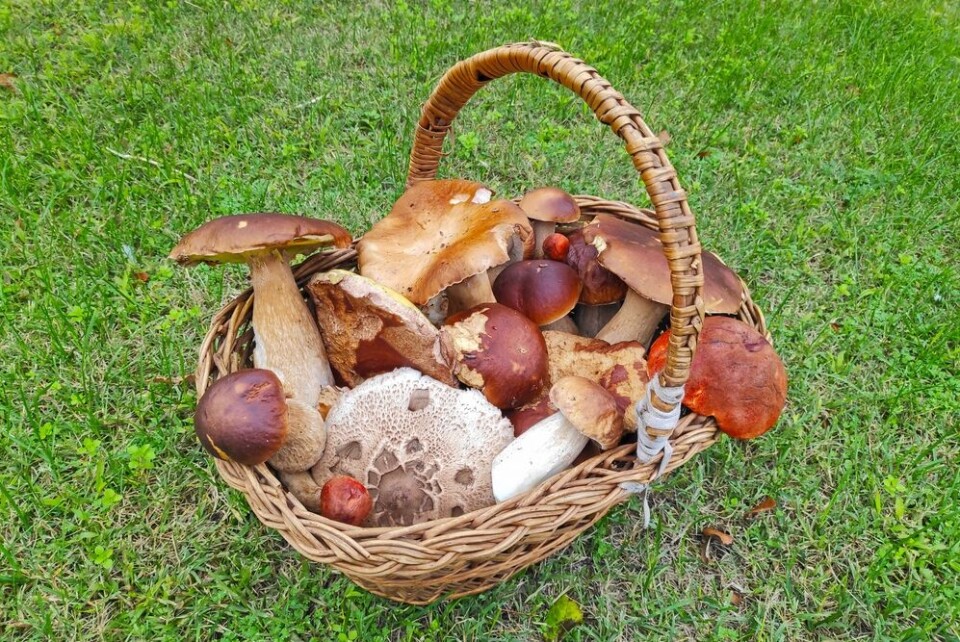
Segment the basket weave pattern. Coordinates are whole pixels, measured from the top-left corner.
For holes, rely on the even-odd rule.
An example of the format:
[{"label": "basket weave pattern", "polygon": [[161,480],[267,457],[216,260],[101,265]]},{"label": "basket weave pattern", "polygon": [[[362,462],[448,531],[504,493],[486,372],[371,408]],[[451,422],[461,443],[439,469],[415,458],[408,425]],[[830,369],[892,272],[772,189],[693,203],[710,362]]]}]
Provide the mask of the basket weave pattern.
[{"label": "basket weave pattern", "polygon": [[[306,558],[333,566],[370,592],[401,602],[417,604],[482,592],[562,548],[631,495],[619,486],[624,482],[649,483],[659,474],[660,456],[642,464],[635,458],[633,445],[627,444],[603,453],[557,475],[520,497],[462,515],[398,528],[362,528],[331,521],[307,510],[282,485],[268,465],[251,467],[216,459],[217,471],[230,486],[242,492],[260,521],[277,531]],[[457,113],[480,87],[496,77],[520,71],[547,77],[574,91],[590,105],[597,117],[621,137],[649,193],[655,210],[639,209],[627,203],[583,195],[576,197],[585,218],[607,212],[658,230],[670,268],[674,294],[667,361],[663,382],[672,386],[685,383],[703,316],[698,242],[692,213],[660,142],[633,107],[590,67],[553,47],[534,42],[495,48],[458,63],[445,75],[423,109],[411,155],[408,185],[435,177],[444,139]],[[201,348],[196,380],[199,396],[219,376],[251,366],[253,293],[248,289],[215,314]],[[714,420],[690,413],[669,434],[674,453],[666,469],[672,471],[716,441],[718,435]],[[317,254],[293,269],[301,288],[314,274],[335,268],[352,269],[357,263],[354,249]],[[763,317],[745,289],[738,318],[768,336]]]}]

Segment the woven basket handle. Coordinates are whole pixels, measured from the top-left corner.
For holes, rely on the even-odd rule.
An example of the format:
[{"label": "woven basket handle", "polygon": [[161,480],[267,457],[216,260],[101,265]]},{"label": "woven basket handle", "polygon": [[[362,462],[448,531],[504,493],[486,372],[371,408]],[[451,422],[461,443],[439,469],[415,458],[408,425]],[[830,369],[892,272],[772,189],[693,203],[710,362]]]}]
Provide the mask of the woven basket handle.
[{"label": "woven basket handle", "polygon": [[[658,138],[643,120],[640,114],[590,66],[547,43],[531,42],[501,46],[475,55],[454,65],[442,78],[423,108],[411,154],[407,186],[435,178],[442,153],[443,142],[456,116],[473,94],[491,80],[516,72],[525,72],[549,78],[573,91],[589,105],[599,120],[609,126],[623,141],[636,169],[640,174],[655,210],[663,250],[670,268],[673,295],[670,319],[670,336],[665,368],[659,377],[662,386],[682,386],[687,380],[704,314],[700,250],[694,219],[683,190]],[[652,393],[650,402],[664,412],[672,411],[677,404],[667,402]],[[647,428],[653,438],[669,434],[672,430]]]}]

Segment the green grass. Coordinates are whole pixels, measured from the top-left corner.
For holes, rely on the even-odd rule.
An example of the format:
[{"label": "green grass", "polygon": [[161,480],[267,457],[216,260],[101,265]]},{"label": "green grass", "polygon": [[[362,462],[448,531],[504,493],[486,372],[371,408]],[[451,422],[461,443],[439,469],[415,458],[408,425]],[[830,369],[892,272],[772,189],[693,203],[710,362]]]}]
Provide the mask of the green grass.
[{"label": "green grass", "polygon": [[[15,92],[0,87],[0,423],[0,639],[531,640],[543,635],[549,607],[563,593],[580,604],[586,618],[565,639],[924,640],[960,637],[960,329],[960,171],[960,13],[952,2],[745,2],[509,3],[378,3],[362,8],[333,3],[104,2],[97,5],[17,0],[0,5],[0,72],[15,73]],[[641,530],[637,503],[622,506],[560,554],[481,596],[425,607],[397,606],[361,591],[327,568],[307,562],[253,517],[239,494],[227,488],[195,441],[190,423],[196,396],[186,381],[211,312],[245,286],[243,270],[176,270],[164,258],[179,236],[215,215],[270,209],[334,218],[359,234],[400,194],[418,109],[444,70],[463,57],[495,45],[534,37],[558,43],[594,66],[672,140],[667,149],[692,200],[702,240],[744,276],[765,312],[791,379],[789,405],[776,430],[755,443],[721,442],[657,485],[653,529]],[[501,79],[480,93],[457,121],[457,140],[440,173],[480,179],[507,196],[541,184],[645,204],[644,191],[617,140],[567,91],[529,77]],[[711,562],[700,558],[699,532],[705,525],[728,529],[736,541]],[[750,520],[746,512],[766,494],[776,498],[777,509]],[[117,153],[154,159],[158,167]]]}]

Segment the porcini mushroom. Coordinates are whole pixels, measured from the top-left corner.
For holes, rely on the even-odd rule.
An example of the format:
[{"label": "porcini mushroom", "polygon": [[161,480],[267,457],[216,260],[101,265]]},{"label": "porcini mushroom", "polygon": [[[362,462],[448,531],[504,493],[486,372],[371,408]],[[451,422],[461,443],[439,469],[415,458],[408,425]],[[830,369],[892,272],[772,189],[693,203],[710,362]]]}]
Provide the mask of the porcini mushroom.
[{"label": "porcini mushroom", "polygon": [[320,495],[320,512],[325,518],[356,526],[361,525],[370,513],[373,505],[371,495],[363,484],[356,479],[347,475],[337,475],[328,480],[322,487]]},{"label": "porcini mushroom", "polygon": [[373,499],[373,509],[365,524],[372,526],[408,525],[432,519],[459,515],[493,503],[489,468],[494,457],[512,438],[512,428],[509,421],[477,391],[454,389],[406,367],[370,378],[352,390],[346,391],[328,416],[330,437],[323,457],[311,471],[317,483],[325,483],[332,475],[350,475],[365,485]]},{"label": "porcini mushroom", "polygon": [[579,301],[574,311],[574,319],[581,335],[593,338],[598,332],[617,312],[619,305],[626,295],[627,287],[623,280],[602,266],[597,259],[598,251],[594,246],[584,240],[582,229],[571,232],[568,236],[569,245],[565,261],[577,272],[582,284]]},{"label": "porcini mushroom", "polygon": [[248,264],[255,298],[252,317],[255,345],[252,359],[256,368],[267,368],[276,372],[288,394],[310,406],[315,405],[320,387],[334,383],[316,322],[312,319],[287,261],[296,253],[308,253],[324,246],[349,247],[351,236],[343,227],[329,221],[276,213],[227,216],[212,220],[184,236],[169,256],[184,266],[235,262]]},{"label": "porcini mushroom", "polygon": [[604,450],[617,445],[623,432],[622,419],[610,394],[598,384],[581,377],[569,376],[555,383],[550,392],[550,401],[559,411],[526,430],[497,455],[492,466],[493,495],[499,502],[528,491],[546,479],[570,466],[591,438]]},{"label": "porcini mushroom", "polygon": [[[598,262],[626,282],[629,288],[622,306],[615,316],[597,333],[596,337],[612,343],[634,339],[644,345],[648,344],[661,319],[667,314],[673,297],[670,270],[656,232],[644,226],[626,221],[616,216],[600,214],[588,225],[583,228],[584,239],[598,248]],[[741,305],[743,290],[739,277],[710,252],[703,251],[701,255],[704,280],[703,296],[706,313],[735,313]]]},{"label": "porcini mushroom", "polygon": [[574,198],[564,190],[554,187],[542,187],[527,192],[520,200],[518,204],[530,220],[534,233],[534,259],[543,257],[543,240],[555,231],[558,223],[571,223],[579,220],[581,213],[579,206]]},{"label": "porcini mushroom", "polygon": [[446,291],[450,313],[494,300],[487,270],[511,260],[510,250],[533,235],[523,211],[509,200],[490,200],[492,192],[480,183],[462,180],[438,180],[418,182],[404,193],[385,217],[374,225],[358,242],[357,247],[360,273],[398,292],[416,305],[424,305],[442,291]]},{"label": "porcini mushroom", "polygon": [[[709,316],[704,319],[688,380],[685,385],[682,404],[697,414],[714,417],[720,430],[736,439],[750,439],[762,435],[776,423],[785,404],[787,379],[783,363],[767,339],[752,327],[737,319],[721,316]],[[648,372],[652,378],[665,367],[669,333],[663,333],[651,347],[648,362]]]},{"label": "porcini mushroom", "polygon": [[575,306],[580,295],[581,283],[575,271],[567,264],[547,259],[520,261],[512,264],[502,271],[493,284],[493,291],[497,302],[518,311],[539,326],[545,326],[553,323],[566,316]]},{"label": "porcini mushroom", "polygon": [[209,386],[198,402],[195,414],[195,431],[201,443],[209,453],[224,460],[253,466],[267,461],[278,470],[292,472],[307,470],[319,459],[324,449],[326,433],[323,419],[317,410],[296,399],[286,399],[283,386],[274,372],[264,369],[245,369],[224,376]]},{"label": "porcini mushroom", "polygon": [[399,294],[363,276],[341,269],[316,274],[305,286],[314,302],[318,323],[330,363],[339,378],[349,387],[354,387],[366,378],[402,367],[410,367],[452,386],[459,385],[452,373],[452,363],[442,354],[438,329],[411,303]]},{"label": "porcini mushroom", "polygon": [[537,397],[545,385],[547,377],[547,354],[543,336],[534,322],[509,307],[496,303],[490,303],[477,306],[451,316],[440,329],[441,345],[444,352],[453,363],[455,376],[466,385],[481,390],[489,402],[502,409],[517,407]]}]

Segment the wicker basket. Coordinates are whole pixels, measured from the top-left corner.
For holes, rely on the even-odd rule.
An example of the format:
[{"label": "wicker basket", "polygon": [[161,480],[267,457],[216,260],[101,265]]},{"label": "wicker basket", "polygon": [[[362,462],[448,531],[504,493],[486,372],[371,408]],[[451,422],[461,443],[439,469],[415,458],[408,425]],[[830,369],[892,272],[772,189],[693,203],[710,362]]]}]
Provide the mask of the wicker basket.
[{"label": "wicker basket", "polygon": [[[243,492],[251,508],[266,526],[276,529],[297,550],[309,559],[334,566],[368,591],[403,603],[420,604],[482,592],[564,547],[631,494],[621,488],[623,482],[648,483],[659,475],[660,455],[645,464],[638,461],[629,443],[601,454],[559,474],[520,497],[453,518],[441,519],[402,528],[359,528],[331,521],[306,510],[284,487],[266,464],[253,467],[216,460],[217,470],[229,485]],[[704,311],[700,297],[699,247],[692,212],[659,140],[627,101],[590,67],[553,46],[535,42],[498,47],[462,61],[447,72],[423,108],[411,154],[408,185],[435,177],[444,139],[457,113],[475,92],[491,80],[517,71],[545,76],[578,94],[622,140],[648,191],[655,211],[638,209],[630,204],[587,196],[576,196],[585,218],[607,212],[658,230],[671,270],[674,293],[665,384],[675,386],[686,381]],[[251,365],[252,335],[249,325],[254,296],[248,289],[216,314],[202,346],[196,381],[200,396],[215,378]],[[666,471],[673,470],[715,442],[719,433],[711,419],[690,413],[681,420],[669,437],[674,451]],[[348,249],[313,256],[293,270],[301,286],[315,273],[330,269],[355,267],[355,251]],[[764,319],[745,288],[739,317],[767,336]]]}]

